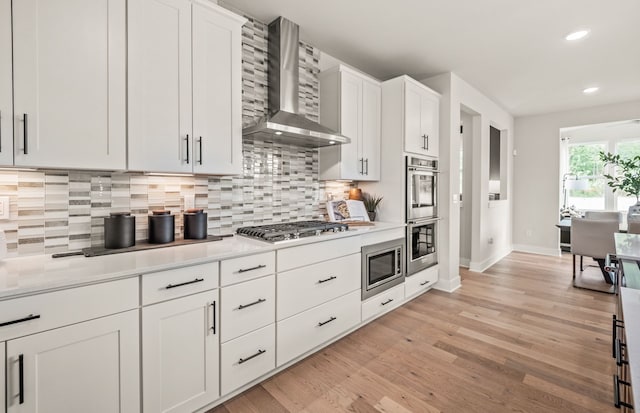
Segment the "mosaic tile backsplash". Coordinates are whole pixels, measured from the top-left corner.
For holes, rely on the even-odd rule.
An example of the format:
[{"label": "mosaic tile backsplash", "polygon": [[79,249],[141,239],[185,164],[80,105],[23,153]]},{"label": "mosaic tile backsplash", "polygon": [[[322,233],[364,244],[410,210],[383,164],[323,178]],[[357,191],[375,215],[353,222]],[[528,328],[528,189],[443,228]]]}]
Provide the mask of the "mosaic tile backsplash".
[{"label": "mosaic tile backsplash", "polygon": [[[232,233],[237,227],[256,224],[308,219],[323,218],[326,212],[324,207],[326,199],[346,197],[350,184],[338,182],[319,182],[318,177],[318,150],[255,140],[244,140],[243,145],[243,175],[234,177],[202,176],[157,176],[123,173],[75,171],[34,171],[6,170],[0,171],[0,195],[10,198],[10,220],[0,221],[0,229],[6,233],[8,256],[18,256],[62,252],[103,245],[103,218],[111,212],[129,211],[136,216],[136,240],[147,240],[147,215],[153,209],[167,209],[176,215],[176,238],[182,237],[183,224],[181,213],[184,209],[184,196],[195,196],[195,206],[208,212],[208,228],[210,234]],[[267,26],[246,15],[249,20],[243,28],[243,123],[246,127],[267,112]],[[300,47],[300,113],[317,122],[319,110],[318,88],[319,50],[301,42]]]}]

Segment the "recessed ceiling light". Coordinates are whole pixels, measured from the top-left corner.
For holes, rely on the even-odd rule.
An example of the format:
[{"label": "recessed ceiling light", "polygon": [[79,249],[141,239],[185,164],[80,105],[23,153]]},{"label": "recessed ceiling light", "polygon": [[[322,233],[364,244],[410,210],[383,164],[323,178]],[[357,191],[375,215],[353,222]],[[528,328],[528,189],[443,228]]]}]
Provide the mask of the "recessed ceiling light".
[{"label": "recessed ceiling light", "polygon": [[581,30],[570,33],[564,38],[569,41],[575,41],[583,38],[589,34],[589,30]]},{"label": "recessed ceiling light", "polygon": [[600,89],[597,87],[587,87],[589,88],[585,88],[583,91],[584,94],[592,94],[598,91]]},{"label": "recessed ceiling light", "polygon": [[335,141],[331,140],[330,142],[329,140],[329,144],[333,144],[331,145],[335,144]]},{"label": "recessed ceiling light", "polygon": [[275,135],[282,135],[283,132],[279,131],[277,131],[276,130]]}]

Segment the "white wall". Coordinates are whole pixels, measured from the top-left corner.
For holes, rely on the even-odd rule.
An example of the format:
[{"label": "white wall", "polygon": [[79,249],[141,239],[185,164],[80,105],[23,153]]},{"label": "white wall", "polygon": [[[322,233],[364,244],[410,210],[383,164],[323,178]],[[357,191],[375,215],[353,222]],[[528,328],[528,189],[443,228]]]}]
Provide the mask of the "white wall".
[{"label": "white wall", "polygon": [[471,258],[471,232],[473,200],[472,197],[472,186],[471,182],[472,178],[473,143],[472,139],[473,125],[473,119],[471,114],[465,113],[461,113],[461,125],[463,125],[463,133],[462,135],[464,150],[463,181],[463,194],[462,201],[460,205],[460,264],[468,268]]},{"label": "white wall", "polygon": [[488,202],[489,152],[489,126],[493,126],[501,130],[506,130],[505,137],[507,141],[505,152],[511,154],[513,146],[514,118],[505,110],[452,72],[421,81],[442,94],[440,124],[440,167],[441,171],[440,188],[440,209],[443,220],[441,224],[440,250],[443,254],[441,261],[441,280],[444,271],[449,290],[455,288],[459,281],[460,229],[460,212],[459,203],[455,199],[459,191],[459,137],[460,113],[462,105],[480,115],[474,118],[474,136],[472,170],[472,248],[470,270],[482,271],[509,253],[512,248],[512,224],[511,209],[513,194],[512,188],[513,166],[512,157],[507,156],[502,167],[506,168],[507,184],[507,199],[493,202]]},{"label": "white wall", "polygon": [[629,102],[534,116],[520,117],[515,120],[515,148],[517,152],[514,163],[514,195],[513,208],[514,214],[513,237],[514,249],[530,252],[553,255],[559,255],[559,233],[555,226],[559,217],[560,193],[559,189],[560,151],[560,142],[559,138],[560,128],[640,118],[640,101]]}]

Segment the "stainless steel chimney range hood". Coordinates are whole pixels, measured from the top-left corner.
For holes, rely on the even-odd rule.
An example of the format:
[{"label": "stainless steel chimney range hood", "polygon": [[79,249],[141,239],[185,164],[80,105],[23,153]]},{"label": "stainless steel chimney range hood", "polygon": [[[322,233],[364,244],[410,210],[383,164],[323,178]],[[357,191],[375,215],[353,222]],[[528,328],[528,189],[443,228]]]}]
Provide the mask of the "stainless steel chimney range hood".
[{"label": "stainless steel chimney range hood", "polygon": [[299,26],[283,17],[279,17],[269,24],[268,53],[268,117],[259,120],[257,124],[243,129],[244,136],[306,147],[318,147],[349,143],[351,139],[308,119],[298,113],[299,69]]}]

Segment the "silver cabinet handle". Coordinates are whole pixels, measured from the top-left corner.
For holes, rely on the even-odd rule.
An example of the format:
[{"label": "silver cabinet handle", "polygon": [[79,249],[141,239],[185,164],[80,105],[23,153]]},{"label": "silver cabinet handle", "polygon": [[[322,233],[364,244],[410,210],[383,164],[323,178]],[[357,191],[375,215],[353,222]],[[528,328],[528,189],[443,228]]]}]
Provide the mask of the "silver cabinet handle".
[{"label": "silver cabinet handle", "polygon": [[25,112],[23,115],[23,152],[26,156],[28,153],[28,116]]},{"label": "silver cabinet handle", "polygon": [[238,364],[242,364],[248,361],[265,353],[266,353],[266,350],[259,349],[256,353],[246,358],[240,358],[238,362]]},{"label": "silver cabinet handle", "polygon": [[256,305],[261,303],[266,302],[266,299],[261,298],[257,300],[248,304],[242,304],[237,307],[238,310],[240,310]]},{"label": "silver cabinet handle", "polygon": [[169,284],[164,288],[166,289],[170,289],[174,288],[188,285],[196,283],[203,282],[204,280],[204,278],[196,278],[196,279],[189,281],[176,284]]},{"label": "silver cabinet handle", "polygon": [[189,146],[189,134],[186,134],[186,139],[185,137],[186,145],[186,164],[188,164],[190,163]]},{"label": "silver cabinet handle", "polygon": [[200,136],[198,140],[199,146],[199,158],[198,162],[201,166],[202,164],[203,155],[202,148],[202,136]]},{"label": "silver cabinet handle", "polygon": [[384,306],[392,302],[393,300],[394,302],[394,300],[390,298],[389,300],[388,298],[388,300],[381,303],[382,306]]},{"label": "silver cabinet handle", "polygon": [[239,268],[238,273],[242,273],[251,271],[259,269],[266,268],[266,265],[262,265],[263,264],[253,267],[244,269],[240,269]]},{"label": "silver cabinet handle", "polygon": [[338,278],[335,276],[331,276],[331,277],[324,279],[318,280],[318,282],[316,283],[321,284]]},{"label": "silver cabinet handle", "polygon": [[319,322],[318,325],[318,327],[324,326],[325,325],[336,320],[337,318],[338,317],[331,316],[330,319],[327,320],[323,322]]},{"label": "silver cabinet handle", "polygon": [[3,327],[11,325],[29,321],[37,319],[38,319],[42,316],[35,314],[37,315],[31,314],[26,317],[19,319],[14,320],[0,323],[0,327]]}]

